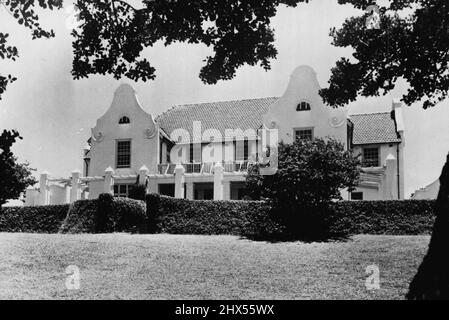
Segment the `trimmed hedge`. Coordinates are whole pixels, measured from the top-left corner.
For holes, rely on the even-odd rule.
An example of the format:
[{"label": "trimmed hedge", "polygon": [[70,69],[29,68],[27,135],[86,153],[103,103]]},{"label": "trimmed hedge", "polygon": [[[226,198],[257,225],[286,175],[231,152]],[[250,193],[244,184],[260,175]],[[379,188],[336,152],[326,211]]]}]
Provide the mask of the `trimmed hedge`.
[{"label": "trimmed hedge", "polygon": [[345,201],[336,203],[330,221],[331,233],[358,234],[373,234],[404,235],[431,234],[435,219],[434,212],[435,200],[394,200],[392,201]]},{"label": "trimmed hedge", "polygon": [[[258,201],[198,201],[172,198],[155,194],[147,195],[146,202],[123,198],[114,198],[110,195],[103,195],[97,200],[81,200],[69,205],[58,205],[27,207],[8,207],[0,209],[0,232],[58,233],[78,233],[113,232],[190,234],[226,234],[244,236],[255,239],[289,238],[289,232],[280,218],[267,203]],[[406,200],[402,201],[344,201],[335,203],[328,214],[318,217],[324,220],[328,236],[343,236],[361,234],[410,235],[431,234],[435,218],[433,213],[435,201],[425,200]],[[297,227],[304,230],[313,230],[313,220],[298,219],[304,223]]]},{"label": "trimmed hedge", "polygon": [[[197,201],[173,198],[152,194],[146,196],[149,230],[156,233],[189,234],[225,234],[245,236],[251,238],[269,239],[290,237],[289,231],[281,221],[280,216],[273,211],[267,203],[255,201]],[[406,200],[404,201],[344,201],[335,203],[331,209],[326,215],[322,215],[326,229],[326,234],[330,237],[337,237],[360,234],[411,235],[431,233],[434,221],[433,211],[434,201],[420,200]],[[306,225],[300,225],[301,230],[312,229],[316,226]],[[300,220],[307,224],[312,222],[310,217]]]},{"label": "trimmed hedge", "polygon": [[68,215],[60,231],[63,233],[101,233],[124,232],[143,233],[147,231],[146,210],[145,203],[141,201],[124,198],[115,198],[108,194],[101,194],[98,200],[81,200],[76,202],[72,205]]},{"label": "trimmed hedge", "polygon": [[156,233],[189,234],[216,235],[220,234],[241,235],[252,234],[257,235],[261,234],[268,235],[274,233],[282,233],[283,226],[279,224],[268,215],[269,207],[266,203],[259,201],[217,201],[177,199],[156,194],[150,194],[146,196],[147,204],[147,213],[149,224],[149,230]]},{"label": "trimmed hedge", "polygon": [[97,211],[98,205],[98,200],[78,200],[71,205],[68,213],[66,218],[63,223],[60,230],[61,233],[93,233],[95,230],[95,216]]},{"label": "trimmed hedge", "polygon": [[142,233],[146,233],[147,231],[146,207],[144,201],[124,198],[114,198],[112,204],[112,213],[109,217],[107,228],[107,232],[119,232]]},{"label": "trimmed hedge", "polygon": [[0,232],[15,232],[38,233],[57,233],[63,221],[66,217],[69,209],[69,204],[64,205],[35,206],[13,207],[8,207],[0,208]]}]

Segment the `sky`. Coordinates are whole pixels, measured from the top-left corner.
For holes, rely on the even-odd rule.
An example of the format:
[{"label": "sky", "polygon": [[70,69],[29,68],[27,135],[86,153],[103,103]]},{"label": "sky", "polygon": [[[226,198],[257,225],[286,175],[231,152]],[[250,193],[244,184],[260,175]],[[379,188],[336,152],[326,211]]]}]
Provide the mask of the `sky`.
[{"label": "sky", "polygon": [[[35,176],[46,169],[52,177],[69,177],[74,169],[82,169],[83,149],[97,120],[109,108],[115,89],[122,83],[129,83],[136,89],[141,106],[155,117],[174,105],[205,102],[279,96],[284,93],[291,73],[298,65],[309,65],[315,69],[321,87],[325,87],[330,76],[330,70],[341,56],[351,57],[351,49],[333,47],[329,35],[330,28],[341,26],[345,19],[360,12],[347,5],[338,5],[336,1],[315,0],[308,4],[301,4],[294,8],[281,6],[272,21],[275,33],[278,56],[271,64],[272,68],[267,72],[258,66],[246,66],[239,69],[234,79],[213,85],[203,85],[198,76],[204,60],[212,51],[203,45],[177,43],[166,48],[160,43],[143,51],[142,56],[146,57],[156,69],[156,80],[147,82],[134,82],[128,79],[116,80],[109,76],[91,76],[87,79],[73,80],[71,76],[72,51],[69,25],[71,1],[64,1],[64,10],[40,13],[42,26],[54,29],[56,37],[52,39],[31,40],[30,33],[22,26],[18,25],[4,8],[0,6],[0,31],[10,33],[9,41],[18,47],[20,56],[16,62],[0,60],[0,74],[14,74],[19,79],[9,86],[0,103],[0,129],[17,129],[24,139],[16,143],[12,149],[21,161],[29,161],[32,167],[37,169]],[[423,110],[421,102],[404,108],[405,131],[405,192],[407,197],[418,188],[424,187],[437,179],[449,149],[449,99],[429,110]],[[349,113],[381,112],[390,110],[392,99],[401,97],[406,91],[406,84],[400,81],[394,91],[385,96],[370,98],[360,98],[349,106]]]}]

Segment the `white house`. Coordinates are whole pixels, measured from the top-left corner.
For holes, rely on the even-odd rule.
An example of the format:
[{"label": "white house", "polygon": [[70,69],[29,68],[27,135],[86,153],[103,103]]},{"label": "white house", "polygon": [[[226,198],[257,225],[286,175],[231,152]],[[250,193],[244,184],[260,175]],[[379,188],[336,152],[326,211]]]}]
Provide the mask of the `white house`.
[{"label": "white house", "polygon": [[[84,153],[84,169],[82,174],[75,171],[70,179],[53,179],[46,175],[41,176],[40,191],[34,198],[30,189],[28,204],[66,202],[68,197],[72,201],[83,197],[96,198],[100,193],[109,192],[117,196],[127,196],[130,186],[136,183],[146,184],[149,191],[181,198],[198,199],[230,199],[237,200],[242,198],[245,178],[248,166],[263,153],[267,141],[274,141],[276,132],[278,140],[290,142],[294,139],[309,139],[315,137],[334,137],[363,157],[362,180],[356,191],[346,197],[355,200],[404,199],[404,127],[400,103],[394,101],[391,112],[347,116],[347,109],[334,109],[324,105],[318,93],[320,89],[315,72],[310,66],[300,66],[293,71],[286,92],[280,97],[184,105],[174,107],[155,118],[141,107],[135,92],[130,85],[123,84],[116,91],[110,108],[97,121]],[[51,188],[55,183],[66,192],[57,189],[61,197],[51,197]]]}]

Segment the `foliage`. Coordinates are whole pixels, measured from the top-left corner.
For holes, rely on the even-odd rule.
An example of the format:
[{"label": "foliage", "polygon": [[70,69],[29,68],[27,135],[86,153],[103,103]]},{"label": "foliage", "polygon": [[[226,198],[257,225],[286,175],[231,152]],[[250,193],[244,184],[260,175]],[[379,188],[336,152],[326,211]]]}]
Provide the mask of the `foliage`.
[{"label": "foliage", "polygon": [[146,207],[144,201],[136,200],[125,198],[114,198],[112,204],[112,212],[110,216],[108,228],[110,232],[120,232],[143,233],[147,233]]},{"label": "foliage", "polygon": [[390,235],[415,235],[430,234],[435,219],[433,212],[435,201],[431,200],[390,200],[388,201],[343,201],[335,203],[332,207],[331,213],[328,218],[329,233],[335,236],[339,236],[363,234]]},{"label": "foliage", "polygon": [[[21,25],[31,30],[32,39],[45,38],[50,38],[55,36],[53,30],[46,30],[41,27],[39,22],[39,18],[36,12],[36,8],[46,9],[50,10],[63,8],[62,7],[63,0],[6,0],[0,1],[0,5],[10,13],[12,19],[16,20]],[[13,46],[7,45],[7,41],[9,34],[0,32],[0,59],[10,59],[15,61],[19,54],[17,47]],[[2,76],[0,73],[0,101],[6,89],[7,85],[13,82],[17,79],[11,75]]]},{"label": "foliage", "polygon": [[296,231],[289,227],[268,202],[260,201],[199,201],[173,198],[151,194],[146,196],[147,210],[147,215],[150,219],[151,233],[194,234],[229,234],[243,236],[251,239],[277,241],[282,240],[297,239],[299,232],[302,240],[326,240],[330,238],[339,238],[359,234],[406,235],[429,234],[434,221],[433,210],[435,202],[422,200],[396,201],[342,201],[333,203],[326,211],[316,211],[313,216],[302,216],[302,224],[298,225]]},{"label": "foliage", "polygon": [[0,137],[0,206],[5,203],[9,199],[17,199],[27,187],[33,185],[37,182],[32,175],[33,169],[30,168],[28,163],[18,163],[16,158],[10,149],[17,139],[22,139],[17,131],[14,130],[10,131],[4,130]]},{"label": "foliage", "polygon": [[351,190],[358,184],[360,160],[353,155],[351,151],[346,151],[343,144],[332,138],[327,139],[317,138],[312,140],[306,139],[298,139],[290,144],[281,142],[277,151],[278,155],[278,168],[276,173],[272,175],[260,175],[260,167],[257,165],[251,168],[246,178],[246,184],[247,194],[254,199],[267,199],[271,204],[276,215],[288,229],[290,233],[302,238],[317,238],[326,237],[328,228],[327,219],[329,212],[329,206],[332,200],[341,199],[341,188]]},{"label": "foliage", "polygon": [[66,218],[63,223],[60,229],[60,233],[93,233],[95,230],[95,217],[97,212],[98,204],[98,200],[96,199],[94,200],[79,200],[71,204]]},{"label": "foliage", "polygon": [[277,206],[295,208],[299,206],[304,207],[315,207],[327,204],[334,199],[341,199],[340,190],[344,188],[354,188],[358,183],[360,161],[350,151],[346,151],[344,145],[332,138],[327,139],[317,138],[312,140],[304,139],[297,139],[291,144],[280,142],[278,150],[278,169],[274,175],[261,175],[259,166],[253,166],[248,173],[246,183],[248,195],[255,199],[265,198],[271,200]]},{"label": "foliage", "polygon": [[209,235],[214,234],[243,235],[260,235],[260,232],[266,233],[282,233],[283,226],[277,224],[269,215],[270,208],[268,204],[260,201],[202,201],[172,198],[155,194],[147,195],[147,216],[151,218],[151,224],[150,228],[153,232],[179,234],[204,234]]},{"label": "foliage", "polygon": [[104,194],[100,194],[98,200],[98,206],[96,211],[95,212],[95,224],[94,222],[95,228],[95,232],[98,233],[102,233],[106,232],[109,218],[111,218],[109,216],[112,212],[112,204],[114,200],[114,198],[111,194],[105,193]]},{"label": "foliage", "polygon": [[[356,99],[358,95],[367,96],[378,96],[381,92],[385,94],[394,89],[396,81],[401,77],[409,83],[409,89],[402,99],[408,106],[423,99],[423,108],[431,107],[444,99],[448,95],[449,85],[449,1],[407,0],[394,0],[389,2],[388,6],[380,7],[380,29],[369,29],[364,25],[369,13],[347,19],[340,30],[334,29],[330,32],[333,39],[333,45],[340,47],[350,47],[354,50],[353,59],[341,58],[333,69],[328,88],[322,89],[321,94],[324,100],[329,104],[335,106],[342,106]],[[350,4],[359,9],[366,9],[373,2],[364,0],[339,0],[339,4]]]},{"label": "foliage", "polygon": [[449,218],[448,214],[449,210],[449,154],[440,176],[440,188],[435,205],[435,211],[436,219],[433,230],[427,253],[419,267],[418,271],[411,283],[407,297],[408,299],[413,300],[442,299],[449,300],[449,279],[448,275],[449,265],[449,261],[447,258],[447,248],[449,241]]},{"label": "foliage", "polygon": [[115,198],[108,194],[101,194],[97,200],[81,200],[76,202],[72,205],[68,215],[61,229],[61,233],[100,233],[123,232],[144,233],[147,231],[146,208],[144,202],[125,198]]},{"label": "foliage", "polygon": [[213,49],[215,55],[205,58],[206,64],[200,72],[200,77],[203,82],[213,84],[220,80],[227,80],[233,78],[237,69],[246,64],[253,66],[259,63],[265,70],[270,69],[270,60],[276,57],[277,52],[274,46],[274,34],[270,26],[270,19],[274,17],[280,4],[294,7],[300,2],[308,2],[308,0],[241,1],[235,0],[207,1],[194,0],[186,1],[144,0],[142,9],[137,9],[125,1],[115,0],[79,0],[75,2],[79,12],[80,27],[75,29],[72,34],[75,39],[73,43],[74,57],[72,74],[76,79],[86,77],[90,74],[110,74],[118,79],[124,75],[133,80],[146,80],[155,78],[155,70],[147,59],[140,57],[143,48],[152,46],[160,40],[167,46],[175,42],[201,43]]},{"label": "foliage", "polygon": [[65,205],[32,206],[18,207],[8,207],[0,208],[0,232],[15,232],[38,233],[57,233],[69,210],[69,204]]},{"label": "foliage", "polygon": [[129,193],[129,198],[131,199],[144,201],[145,200],[146,192],[146,186],[144,185],[134,184],[136,185],[132,185],[130,190]]}]

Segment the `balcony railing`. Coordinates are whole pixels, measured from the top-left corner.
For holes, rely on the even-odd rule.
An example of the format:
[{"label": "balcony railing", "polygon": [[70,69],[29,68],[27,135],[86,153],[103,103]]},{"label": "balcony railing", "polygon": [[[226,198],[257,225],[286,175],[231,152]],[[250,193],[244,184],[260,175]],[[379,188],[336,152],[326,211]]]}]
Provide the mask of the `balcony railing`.
[{"label": "balcony railing", "polygon": [[381,166],[379,164],[379,160],[377,159],[364,159],[362,162],[362,167],[377,167]]},{"label": "balcony railing", "polygon": [[[186,163],[182,164],[185,169],[185,173],[190,174],[212,174],[215,163],[209,162],[204,163]],[[224,172],[231,173],[247,172],[248,168],[252,165],[249,161],[232,161],[228,162],[222,162]],[[158,174],[169,175],[173,175],[175,171],[176,164],[158,164]]]}]

